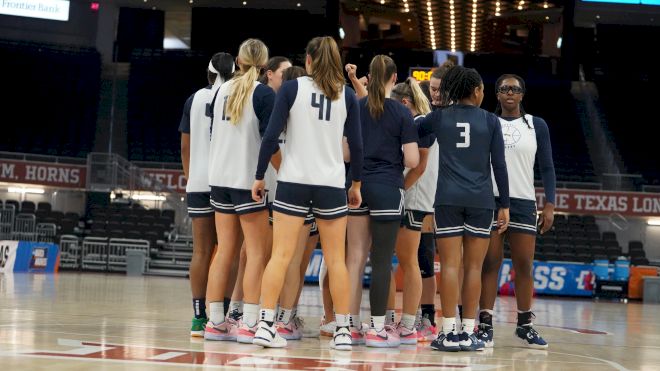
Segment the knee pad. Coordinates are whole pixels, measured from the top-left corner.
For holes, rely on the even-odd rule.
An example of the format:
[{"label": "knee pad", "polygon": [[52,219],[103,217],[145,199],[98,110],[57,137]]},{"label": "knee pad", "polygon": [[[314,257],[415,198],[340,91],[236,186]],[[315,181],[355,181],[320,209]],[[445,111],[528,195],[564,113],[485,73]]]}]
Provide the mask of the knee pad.
[{"label": "knee pad", "polygon": [[427,278],[434,277],[435,274],[434,269],[434,265],[435,243],[433,233],[423,233],[420,240],[420,245],[418,251],[418,260],[422,279],[423,278]]}]

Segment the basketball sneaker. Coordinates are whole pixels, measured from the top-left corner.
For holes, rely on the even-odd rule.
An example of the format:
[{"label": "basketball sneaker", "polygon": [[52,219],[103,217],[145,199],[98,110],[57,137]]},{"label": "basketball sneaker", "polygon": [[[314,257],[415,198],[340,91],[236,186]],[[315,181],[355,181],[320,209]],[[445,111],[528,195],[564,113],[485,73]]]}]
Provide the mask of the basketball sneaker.
[{"label": "basketball sneaker", "polygon": [[208,318],[193,318],[192,320],[191,333],[191,337],[204,337],[204,329],[208,320]]},{"label": "basketball sneaker", "polygon": [[374,328],[370,328],[366,334],[366,340],[365,342],[367,347],[387,348],[398,347],[401,345],[396,329],[386,324],[382,329],[378,331]]},{"label": "basketball sneaker", "polygon": [[255,334],[257,330],[257,325],[250,327],[245,323],[241,321],[238,322],[237,343],[252,344]]},{"label": "basketball sneaker", "polygon": [[548,349],[548,344],[538,333],[533,327],[531,323],[527,325],[517,326],[515,331],[514,336],[519,343],[523,346],[528,348],[537,349]]},{"label": "basketball sneaker", "polygon": [[352,351],[352,340],[351,333],[348,327],[337,327],[334,333],[334,335],[330,343],[330,348],[338,350],[348,351]]},{"label": "basketball sneaker", "polygon": [[474,332],[469,333],[467,332],[462,332],[458,335],[459,339],[459,344],[460,350],[465,351],[477,351],[485,349],[485,344],[480,340],[476,336]]},{"label": "basketball sneaker", "polygon": [[237,322],[242,318],[243,315],[244,314],[236,309],[229,312],[228,316]]},{"label": "basketball sneaker", "polygon": [[277,322],[276,325],[277,331],[281,337],[287,340],[298,340],[302,339],[302,331],[298,326],[294,318],[286,324],[282,322]]},{"label": "basketball sneaker", "polygon": [[428,318],[422,318],[418,324],[416,330],[417,330],[418,342],[431,342],[436,339],[437,335],[437,330],[435,326],[433,326]]},{"label": "basketball sneaker", "polygon": [[399,323],[396,328],[397,334],[400,340],[400,344],[405,345],[416,345],[418,341],[418,336],[417,331],[413,326],[412,330],[406,328],[403,324]]},{"label": "basketball sneaker", "polygon": [[225,322],[219,324],[215,324],[209,320],[207,323],[204,332],[204,340],[223,341],[237,341],[237,326],[235,322],[229,318],[226,318]]},{"label": "basketball sneaker", "polygon": [[253,344],[259,345],[266,348],[282,348],[287,345],[287,341],[279,335],[276,328],[274,324],[272,326],[268,325],[265,321],[259,321],[258,328],[254,336]]},{"label": "basketball sneaker", "polygon": [[479,323],[476,337],[483,342],[486,348],[494,348],[493,330],[492,326],[485,323]]},{"label": "basketball sneaker", "polygon": [[320,329],[320,336],[328,337],[332,337],[334,336],[334,332],[336,328],[336,323],[335,321],[327,322],[326,321],[324,317],[321,322]]},{"label": "basketball sneaker", "polygon": [[351,337],[352,339],[352,344],[355,345],[364,345],[365,343],[365,339],[366,333],[368,330],[368,325],[361,323],[361,328],[351,327],[349,328]]},{"label": "basketball sneaker", "polygon": [[461,350],[459,342],[459,334],[450,333],[446,335],[444,332],[440,332],[435,340],[430,345],[432,349],[440,351],[451,352],[457,352]]}]

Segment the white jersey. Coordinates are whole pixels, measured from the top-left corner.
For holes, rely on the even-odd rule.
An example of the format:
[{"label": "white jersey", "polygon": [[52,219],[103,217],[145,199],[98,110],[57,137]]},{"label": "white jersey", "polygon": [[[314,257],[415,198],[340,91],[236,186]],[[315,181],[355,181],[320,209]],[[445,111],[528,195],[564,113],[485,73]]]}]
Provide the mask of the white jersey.
[{"label": "white jersey", "polygon": [[255,81],[253,87],[243,107],[242,117],[238,123],[232,125],[225,111],[227,99],[233,90],[234,80],[230,80],[220,87],[213,109],[213,121],[208,173],[208,181],[211,186],[245,190],[251,190],[257,165],[259,149],[261,144],[261,136],[259,132],[259,122],[253,102],[253,97],[255,90],[260,83]]},{"label": "white jersey", "polygon": [[208,175],[210,140],[210,132],[211,118],[209,114],[208,109],[216,92],[223,82],[219,77],[212,86],[198,90],[193,96],[192,103],[190,107],[189,120],[190,149],[189,170],[186,188],[186,193],[210,192],[210,188],[208,182]]},{"label": "white jersey", "polygon": [[345,169],[343,159],[342,141],[347,114],[347,109],[344,88],[341,89],[338,100],[330,101],[314,83],[311,77],[299,77],[297,81],[297,93],[294,102],[289,111],[289,115],[286,127],[286,144],[283,149],[281,168],[278,177],[278,181],[341,188],[345,187]]},{"label": "white jersey", "polygon": [[[428,160],[425,170],[418,180],[405,192],[405,209],[428,212],[434,212],[434,204],[437,185],[439,162],[439,147],[437,141],[435,140],[429,149]],[[404,175],[410,170],[407,168]]]},{"label": "white jersey", "polygon": [[[527,125],[521,117],[511,121],[499,118],[503,133],[505,148],[505,156],[507,168],[509,184],[509,192],[510,198],[514,198],[528,200],[536,200],[534,181],[534,167],[537,150],[537,138],[532,115],[526,114]],[[493,181],[494,192],[495,196],[500,196],[495,181]]]}]

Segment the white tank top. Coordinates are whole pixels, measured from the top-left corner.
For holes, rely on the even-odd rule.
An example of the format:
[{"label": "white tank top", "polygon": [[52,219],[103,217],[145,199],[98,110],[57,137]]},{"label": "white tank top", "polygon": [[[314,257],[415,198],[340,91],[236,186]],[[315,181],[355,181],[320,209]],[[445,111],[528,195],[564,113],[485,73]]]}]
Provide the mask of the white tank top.
[{"label": "white tank top", "polygon": [[225,103],[232,90],[235,81],[231,80],[221,86],[215,102],[208,173],[209,177],[208,183],[212,186],[246,190],[250,190],[253,185],[261,142],[261,137],[259,131],[259,121],[253,108],[253,97],[254,91],[259,82],[255,81],[243,108],[242,116],[239,122],[235,124],[231,123],[225,111]]},{"label": "white tank top", "polygon": [[[405,210],[414,210],[428,212],[433,212],[438,175],[438,169],[439,157],[438,144],[435,140],[429,149],[428,160],[425,170],[418,180],[405,192]],[[410,170],[407,168],[404,175]]]},{"label": "white tank top", "polygon": [[[537,149],[536,131],[535,130],[532,115],[525,115],[529,126],[520,118],[511,121],[499,118],[503,133],[505,148],[505,156],[507,168],[509,184],[509,194],[511,198],[530,200],[536,200],[534,181],[534,167]],[[496,183],[493,179],[494,192],[495,196],[499,195]]]},{"label": "white tank top", "polygon": [[295,100],[290,110],[286,128],[286,143],[284,147],[282,164],[278,176],[279,181],[311,185],[315,185],[344,188],[345,178],[345,169],[343,159],[342,141],[347,112],[344,88],[340,91],[339,99],[331,102],[314,83],[311,77],[299,77],[298,82],[298,88]]}]

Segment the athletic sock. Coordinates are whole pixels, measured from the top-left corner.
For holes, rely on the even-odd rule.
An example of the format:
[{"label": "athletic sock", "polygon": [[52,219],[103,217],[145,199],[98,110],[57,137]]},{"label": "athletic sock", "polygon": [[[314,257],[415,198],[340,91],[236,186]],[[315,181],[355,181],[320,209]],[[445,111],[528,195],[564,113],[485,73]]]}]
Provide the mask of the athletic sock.
[{"label": "athletic sock", "polygon": [[386,319],[385,324],[388,325],[394,325],[395,323],[395,310],[386,310]]},{"label": "athletic sock", "polygon": [[358,329],[359,330],[360,330],[362,326],[360,314],[350,314],[349,316],[350,326]]},{"label": "athletic sock", "polygon": [[277,317],[277,321],[282,323],[287,324],[289,323],[292,317],[292,311],[294,310],[290,309],[280,308]]},{"label": "athletic sock", "polygon": [[371,316],[371,328],[376,329],[374,330],[379,331],[383,329],[385,324],[385,316]]},{"label": "athletic sock", "polygon": [[445,335],[449,335],[451,333],[457,334],[456,318],[451,318],[443,317],[442,320],[442,331]]},{"label": "athletic sock", "polygon": [[244,303],[244,312],[242,321],[249,327],[253,327],[257,324],[257,320],[259,315],[259,304],[254,304]]},{"label": "athletic sock", "polygon": [[218,324],[226,322],[225,321],[225,313],[224,306],[223,302],[211,302],[210,305],[210,316],[209,320],[214,324]]},{"label": "athletic sock", "polygon": [[421,305],[422,317],[429,319],[429,320],[433,326],[436,326],[435,319],[435,312],[436,314],[435,305],[433,304],[423,304]]},{"label": "athletic sock", "polygon": [[479,321],[481,324],[485,324],[490,326],[492,327],[493,314],[493,310],[486,309],[482,309],[479,313]]},{"label": "athletic sock", "polygon": [[474,331],[475,323],[475,319],[463,319],[462,322],[461,328],[461,332],[464,332],[468,334],[472,334]]},{"label": "athletic sock", "polygon": [[268,326],[272,327],[274,323],[275,317],[275,310],[271,309],[261,309],[260,312],[260,317],[259,315],[260,320],[265,322]]},{"label": "athletic sock", "polygon": [[193,299],[193,305],[194,315],[195,319],[203,319],[207,318],[206,309],[206,299],[204,298],[201,298],[197,299]]},{"label": "athletic sock", "polygon": [[517,326],[530,325],[532,322],[532,318],[533,314],[531,310],[529,311],[518,311],[517,324]]},{"label": "athletic sock", "polygon": [[231,302],[231,298],[225,297],[223,300],[223,305],[224,315],[226,316],[229,310],[229,307]]},{"label": "athletic sock", "polygon": [[415,320],[416,316],[415,315],[405,314],[406,313],[402,314],[401,323],[405,328],[409,330],[413,330],[415,326]]}]

